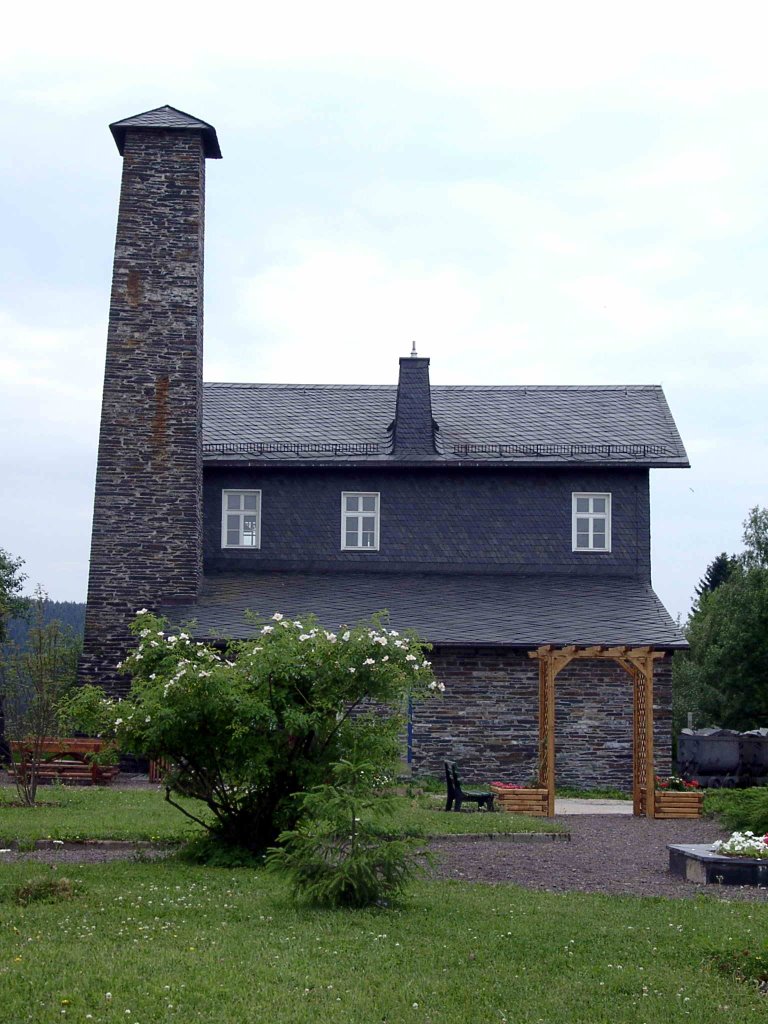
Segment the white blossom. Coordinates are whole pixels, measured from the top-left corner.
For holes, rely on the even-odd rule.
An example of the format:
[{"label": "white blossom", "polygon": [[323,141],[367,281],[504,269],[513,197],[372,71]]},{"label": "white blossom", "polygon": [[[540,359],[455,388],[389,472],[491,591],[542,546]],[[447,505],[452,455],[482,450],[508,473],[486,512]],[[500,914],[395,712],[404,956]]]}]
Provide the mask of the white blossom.
[{"label": "white blossom", "polygon": [[137,615],[141,615],[149,613],[147,608],[143,608],[138,610],[137,610],[135,614]]},{"label": "white blossom", "polygon": [[366,665],[374,665],[375,663],[374,659],[370,658],[368,658],[364,660],[363,664]]},{"label": "white blossom", "polygon": [[275,612],[272,616],[272,620],[279,622],[284,618],[283,614],[279,612]]},{"label": "white blossom", "polygon": [[270,626],[264,626],[261,630],[262,635],[263,634],[268,634],[274,631],[274,627]]},{"label": "white blossom", "polygon": [[351,635],[349,630],[346,630],[342,635],[341,637],[342,641],[346,642],[349,641]]},{"label": "white blossom", "polygon": [[760,859],[768,859],[768,839],[764,836],[756,834],[748,830],[743,832],[733,832],[728,840],[721,840],[714,842],[711,848],[713,852],[733,856],[750,857]]},{"label": "white blossom", "polygon": [[410,654],[406,655],[405,660],[409,662],[415,662],[418,660],[417,659],[414,655],[409,653]]},{"label": "white blossom", "polygon": [[350,674],[354,674],[356,671],[355,667],[349,667],[348,671],[349,671]]}]

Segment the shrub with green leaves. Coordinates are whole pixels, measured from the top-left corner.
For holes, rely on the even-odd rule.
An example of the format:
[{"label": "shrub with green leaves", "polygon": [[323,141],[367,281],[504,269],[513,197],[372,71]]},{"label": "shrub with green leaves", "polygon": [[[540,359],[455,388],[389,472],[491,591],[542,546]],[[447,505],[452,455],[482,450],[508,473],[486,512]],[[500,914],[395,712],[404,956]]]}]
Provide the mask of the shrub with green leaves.
[{"label": "shrub with green leaves", "polygon": [[302,817],[296,829],[282,833],[279,838],[280,846],[269,851],[268,864],[271,869],[284,871],[292,880],[296,893],[321,906],[358,908],[386,902],[398,896],[413,876],[421,870],[426,855],[415,838],[395,838],[386,832],[387,819],[393,812],[392,800],[376,793],[378,779],[376,766],[369,762],[355,763],[343,760],[333,766],[333,782],[315,787],[301,799]]},{"label": "shrub with green leaves", "polygon": [[195,641],[187,632],[170,632],[165,622],[146,611],[139,612],[132,628],[139,642],[122,666],[133,677],[130,692],[122,702],[102,700],[103,730],[114,733],[120,748],[174,765],[166,779],[168,800],[174,793],[202,800],[213,814],[214,824],[183,810],[226,844],[254,851],[264,850],[298,820],[300,794],[331,780],[331,766],[342,759],[357,760],[364,755],[382,775],[392,771],[399,755],[404,711],[409,698],[427,697],[443,688],[434,679],[423,643],[414,634],[401,635],[384,627],[380,619],[334,632],[323,629],[311,615],[293,621],[276,612],[269,622],[255,626],[256,639],[231,643],[223,650]]},{"label": "shrub with green leaves", "polygon": [[742,831],[749,830],[762,834],[768,833],[768,787],[756,787],[742,790],[732,789],[706,790],[704,812],[710,815],[716,814],[723,826],[732,831]]}]

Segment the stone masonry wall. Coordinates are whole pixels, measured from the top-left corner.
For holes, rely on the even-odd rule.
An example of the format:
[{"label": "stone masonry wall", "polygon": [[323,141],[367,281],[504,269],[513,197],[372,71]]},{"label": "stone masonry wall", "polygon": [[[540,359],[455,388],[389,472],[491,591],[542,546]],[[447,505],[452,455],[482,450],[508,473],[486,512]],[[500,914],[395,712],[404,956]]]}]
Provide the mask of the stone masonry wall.
[{"label": "stone masonry wall", "polygon": [[119,694],[125,685],[115,667],[125,654],[130,618],[139,607],[196,599],[202,575],[202,371],[204,188],[205,163],[200,132],[143,128],[127,130],[115,251],[97,471],[84,651],[80,671],[81,681],[98,683]]},{"label": "stone masonry wall", "polygon": [[[538,746],[538,666],[525,652],[488,648],[436,648],[431,659],[437,676],[447,687],[443,698],[425,702],[414,709],[413,736],[413,774],[443,775],[443,759],[457,760],[466,779],[487,783],[496,779],[526,784],[536,773]],[[586,788],[609,787],[632,790],[632,690],[630,678],[619,666],[605,660],[576,661],[558,675],[556,686],[556,779],[558,784]],[[671,662],[666,659],[656,663],[654,686],[656,771],[669,773],[671,752]]]}]

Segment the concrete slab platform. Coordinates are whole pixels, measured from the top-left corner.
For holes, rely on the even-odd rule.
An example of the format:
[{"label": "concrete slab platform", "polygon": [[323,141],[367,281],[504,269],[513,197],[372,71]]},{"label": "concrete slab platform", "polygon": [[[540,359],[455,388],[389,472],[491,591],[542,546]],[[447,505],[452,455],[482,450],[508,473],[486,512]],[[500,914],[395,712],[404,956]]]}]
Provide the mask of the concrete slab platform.
[{"label": "concrete slab platform", "polygon": [[555,798],[555,815],[632,815],[633,805],[631,800],[568,798]]}]

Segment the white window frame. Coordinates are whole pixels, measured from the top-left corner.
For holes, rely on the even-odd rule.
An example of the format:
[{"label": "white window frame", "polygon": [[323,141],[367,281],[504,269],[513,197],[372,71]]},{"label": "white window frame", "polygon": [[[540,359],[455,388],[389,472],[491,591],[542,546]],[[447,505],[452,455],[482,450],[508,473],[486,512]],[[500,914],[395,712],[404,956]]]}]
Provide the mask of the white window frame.
[{"label": "white window frame", "polygon": [[[380,492],[342,491],[341,496],[341,550],[364,552],[378,551],[380,543]],[[362,532],[362,525],[360,521],[363,516],[374,516],[374,546],[349,545],[346,543],[347,523],[348,518],[355,518],[358,520],[357,535],[360,540]],[[373,497],[375,501],[375,509],[373,513],[360,511],[350,513],[346,508],[346,502],[349,497],[360,498]]]},{"label": "white window frame", "polygon": [[[221,547],[224,549],[259,550],[261,545],[262,493],[260,489],[222,489]],[[256,544],[242,544],[243,530],[243,520],[245,516],[253,513],[244,509],[242,499],[240,510],[228,508],[228,499],[229,495],[238,495],[242,497],[246,495],[257,495],[256,518],[257,522],[256,537]],[[240,520],[239,531],[240,544],[229,544],[227,538],[227,515],[238,515]]]},{"label": "white window frame", "polygon": [[[612,536],[611,492],[572,492],[572,551],[580,553],[610,553]],[[577,547],[577,519],[589,519],[589,547]],[[594,546],[593,539],[594,522],[599,519],[605,520],[605,546],[601,547]],[[605,512],[592,512],[592,503],[593,499],[606,499]],[[577,512],[577,499],[590,499],[590,512]]]}]

